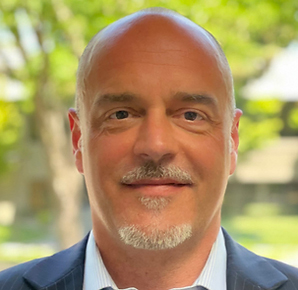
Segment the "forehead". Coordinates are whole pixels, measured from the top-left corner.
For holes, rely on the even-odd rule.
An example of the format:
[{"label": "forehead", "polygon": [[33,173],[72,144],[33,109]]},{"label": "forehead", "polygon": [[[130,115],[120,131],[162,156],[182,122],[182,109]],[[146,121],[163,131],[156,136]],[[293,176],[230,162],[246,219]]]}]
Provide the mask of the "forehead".
[{"label": "forehead", "polygon": [[109,57],[118,62],[125,61],[132,57],[141,59],[145,56],[141,54],[146,52],[149,54],[160,53],[164,53],[165,60],[175,60],[175,54],[179,53],[183,57],[187,57],[198,58],[208,56],[208,61],[212,60],[221,64],[221,56],[219,52],[219,47],[211,35],[203,29],[184,17],[180,16],[150,14],[141,16],[133,15],[120,20],[107,27],[94,38],[89,58],[93,60],[89,65],[92,73],[92,68],[96,69],[96,65]]},{"label": "forehead", "polygon": [[[104,30],[93,40],[93,45],[89,57],[88,69],[85,76],[86,100],[89,105],[100,90],[113,90],[100,93],[113,93],[121,84],[127,87],[126,90],[133,91],[139,86],[143,88],[146,84],[149,89],[168,89],[166,81],[173,91],[179,91],[196,90],[196,84],[202,92],[207,89],[199,86],[206,82],[206,86],[212,87],[223,95],[227,95],[226,81],[227,75],[226,69],[222,62],[218,46],[208,33],[187,19],[180,17],[166,17],[158,15],[147,15],[142,17],[134,17],[122,20]],[[175,87],[175,85],[181,84],[182,88]],[[193,91],[188,93],[197,93]]]}]

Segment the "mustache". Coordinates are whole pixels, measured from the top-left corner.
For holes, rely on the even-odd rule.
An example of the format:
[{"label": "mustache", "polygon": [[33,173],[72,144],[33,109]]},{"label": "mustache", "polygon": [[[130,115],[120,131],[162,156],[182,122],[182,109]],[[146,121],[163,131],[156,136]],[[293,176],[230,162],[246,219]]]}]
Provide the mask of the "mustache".
[{"label": "mustache", "polygon": [[158,178],[161,179],[165,179],[169,178],[179,182],[183,184],[194,184],[191,175],[185,170],[177,166],[172,165],[168,166],[163,166],[154,162],[150,161],[143,165],[134,169],[130,171],[121,178],[121,183],[125,184],[129,184],[136,181],[144,179],[154,179]]}]

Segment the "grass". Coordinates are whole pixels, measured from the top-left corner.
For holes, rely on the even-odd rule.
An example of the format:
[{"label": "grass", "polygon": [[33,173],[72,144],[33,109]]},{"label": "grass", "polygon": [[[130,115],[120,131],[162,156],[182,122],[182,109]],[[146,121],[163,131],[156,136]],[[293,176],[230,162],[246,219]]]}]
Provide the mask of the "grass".
[{"label": "grass", "polygon": [[50,246],[43,244],[32,244],[30,245],[26,244],[9,243],[1,245],[0,246],[0,262],[3,262],[12,264],[16,264],[42,257],[51,255],[55,252],[54,251]]},{"label": "grass", "polygon": [[298,267],[298,215],[282,215],[270,213],[265,214],[267,210],[264,210],[264,213],[256,215],[251,214],[231,217],[223,220],[223,225],[236,241],[257,254],[271,258],[288,262]]},{"label": "grass", "polygon": [[264,244],[283,245],[281,244],[296,245],[298,249],[298,216],[277,216],[259,217],[241,216],[237,216],[229,220],[224,221],[223,223],[232,235],[241,243],[248,245],[259,243]]},{"label": "grass", "polygon": [[46,228],[38,225],[16,224],[18,225],[6,226],[0,226],[0,262],[17,263],[23,262],[29,260],[52,254],[54,252],[53,248],[48,245],[50,244],[44,243],[44,240],[47,235]]},{"label": "grass", "polygon": [[25,243],[36,242],[36,240],[39,240],[44,238],[46,234],[44,227],[39,226],[35,225],[31,225],[17,224],[18,225],[6,226],[1,226],[0,224],[0,243],[9,242],[20,242]]}]

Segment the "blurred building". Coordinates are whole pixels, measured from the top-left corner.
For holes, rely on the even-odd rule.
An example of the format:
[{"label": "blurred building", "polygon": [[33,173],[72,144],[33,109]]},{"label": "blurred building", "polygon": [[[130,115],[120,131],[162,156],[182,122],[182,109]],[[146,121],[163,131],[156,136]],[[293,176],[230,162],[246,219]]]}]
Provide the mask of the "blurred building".
[{"label": "blurred building", "polygon": [[[279,139],[273,140],[263,148],[254,150],[247,155],[238,165],[235,174],[231,177],[228,188],[228,193],[226,199],[226,212],[235,213],[241,212],[246,204],[253,202],[273,203],[278,204],[286,210],[286,213],[298,213],[298,130],[289,127],[286,121]],[[250,100],[256,100],[277,99],[283,102],[282,115],[283,118],[287,118],[289,113],[298,104],[298,42],[294,41],[286,48],[274,57],[268,67],[268,68],[260,78],[250,81],[243,89],[243,93],[244,97]]]},{"label": "blurred building", "polygon": [[283,214],[298,214],[298,137],[292,136],[290,137],[280,137],[279,139],[273,140],[263,148],[254,150],[248,153],[244,160],[238,163],[235,174],[230,178],[226,197],[225,210],[231,214],[242,213],[246,205],[253,202],[278,204]]}]

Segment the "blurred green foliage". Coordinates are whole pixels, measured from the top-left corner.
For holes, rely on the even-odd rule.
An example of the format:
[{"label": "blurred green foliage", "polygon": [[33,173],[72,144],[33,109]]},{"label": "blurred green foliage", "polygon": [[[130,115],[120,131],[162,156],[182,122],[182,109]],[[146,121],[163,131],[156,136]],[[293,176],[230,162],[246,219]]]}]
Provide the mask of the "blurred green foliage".
[{"label": "blurred green foliage", "polygon": [[292,109],[288,117],[289,126],[294,129],[298,131],[298,103],[296,103],[294,107]]},{"label": "blurred green foliage", "polygon": [[22,118],[18,108],[16,104],[6,101],[0,100],[0,175],[10,169],[14,165],[16,160],[14,160],[12,154],[8,154],[14,151],[12,150],[17,150],[17,145],[21,135]]},{"label": "blurred green foliage", "polygon": [[[287,120],[281,118],[282,103],[277,101],[261,102],[250,102],[242,98],[240,89],[250,78],[259,76],[264,70],[273,56],[282,48],[298,37],[298,0],[203,0],[199,1],[181,0],[132,0],[128,1],[116,0],[46,0],[34,1],[12,0],[0,0],[0,45],[6,52],[0,49],[1,68],[0,82],[6,84],[8,79],[20,81],[24,87],[21,100],[9,104],[9,98],[4,96],[7,101],[0,101],[0,174],[4,173],[9,167],[11,160],[7,157],[15,148],[20,139],[23,125],[20,112],[25,116],[34,115],[38,98],[46,108],[64,108],[65,112],[73,103],[75,88],[75,78],[78,59],[87,43],[96,32],[117,19],[128,14],[147,7],[160,6],[175,10],[209,30],[221,43],[229,61],[234,75],[236,96],[239,107],[243,109],[245,114],[242,120],[240,152],[245,152],[262,144],[265,140],[278,136],[287,121],[292,129],[298,129],[297,105],[291,112]],[[19,59],[13,66],[6,51],[16,51]]]},{"label": "blurred green foliage", "polygon": [[[283,124],[284,120],[282,119],[281,114],[283,106],[282,102],[278,100],[260,100],[258,101],[254,101],[246,102],[245,107],[245,114],[242,118],[240,124],[240,132],[241,140],[239,148],[239,152],[243,154],[243,153],[247,152],[252,149],[262,146],[266,140],[269,140],[278,137],[284,125]],[[240,153],[240,157],[242,156]]]}]

